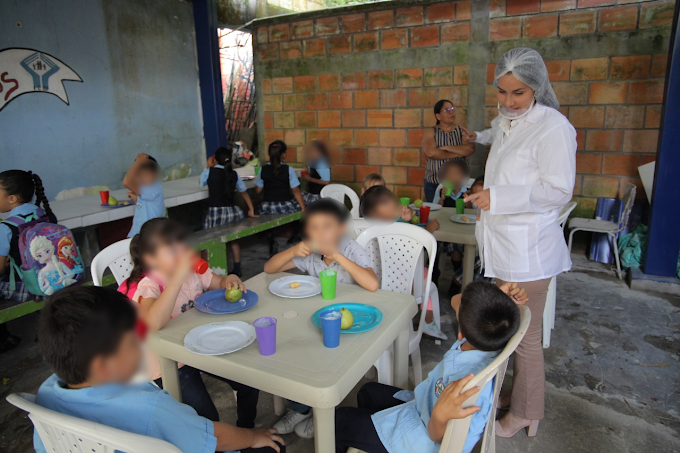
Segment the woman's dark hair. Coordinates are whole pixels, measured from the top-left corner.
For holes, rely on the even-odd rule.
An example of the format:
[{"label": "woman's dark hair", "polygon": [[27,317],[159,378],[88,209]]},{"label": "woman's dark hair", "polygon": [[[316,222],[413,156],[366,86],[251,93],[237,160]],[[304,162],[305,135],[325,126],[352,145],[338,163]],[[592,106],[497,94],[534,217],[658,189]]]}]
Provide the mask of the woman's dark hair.
[{"label": "woman's dark hair", "polygon": [[38,332],[43,357],[61,379],[72,385],[86,383],[90,364],[96,356],[114,354],[118,349],[124,334],[134,330],[136,323],[136,310],[125,295],[111,289],[93,286],[72,287],[63,289],[49,298],[41,313]]},{"label": "woman's dark hair", "polygon": [[224,200],[229,205],[233,204],[234,194],[238,177],[237,173],[233,170],[231,158],[232,154],[228,148],[224,147],[219,147],[215,153],[215,159],[220,165],[224,166],[224,183],[225,187]]},{"label": "woman's dark hair", "polygon": [[[452,102],[446,99],[442,99],[437,102],[434,106],[434,111],[435,115],[440,114],[441,111],[446,103],[450,103],[453,106]],[[437,118],[437,125],[441,123],[440,122]]]},{"label": "woman's dark hair", "polygon": [[141,228],[139,233],[132,238],[130,245],[130,253],[133,264],[133,268],[131,273],[127,280],[127,290],[131,283],[138,283],[144,276],[145,270],[143,262],[143,257],[148,254],[153,254],[158,246],[162,244],[169,244],[186,241],[188,234],[188,230],[183,224],[175,220],[167,218],[154,218],[144,223]]},{"label": "woman's dark hair", "polygon": [[468,284],[462,294],[458,315],[459,328],[466,340],[478,350],[487,351],[497,351],[503,349],[510,339],[518,331],[520,320],[520,315],[518,307],[512,299],[493,283],[477,281]]},{"label": "woman's dark hair", "polygon": [[275,140],[270,144],[268,148],[268,152],[270,163],[274,169],[274,175],[278,176],[281,170],[281,166],[282,156],[286,154],[287,149],[287,145],[283,141],[279,140]]},{"label": "woman's dark hair", "polygon": [[16,195],[22,203],[30,203],[35,193],[36,205],[41,206],[47,215],[56,222],[56,217],[52,211],[45,193],[41,178],[30,171],[16,170],[8,170],[0,173],[0,187],[9,195]]},{"label": "woman's dark hair", "polygon": [[330,155],[327,144],[324,140],[316,139],[317,140],[313,140],[308,144],[318,150],[319,152],[329,165],[330,163]]},{"label": "woman's dark hair", "polygon": [[334,217],[339,223],[344,223],[349,219],[350,213],[346,206],[336,200],[328,198],[322,198],[307,205],[302,215],[300,222],[300,229],[302,233],[303,239],[306,239],[306,228],[307,224],[312,217],[318,215],[326,215]]},{"label": "woman's dark hair", "polygon": [[396,195],[385,186],[373,186],[365,191],[360,200],[360,212],[363,218],[370,218],[372,213],[377,206],[383,203],[387,200],[396,200]]}]

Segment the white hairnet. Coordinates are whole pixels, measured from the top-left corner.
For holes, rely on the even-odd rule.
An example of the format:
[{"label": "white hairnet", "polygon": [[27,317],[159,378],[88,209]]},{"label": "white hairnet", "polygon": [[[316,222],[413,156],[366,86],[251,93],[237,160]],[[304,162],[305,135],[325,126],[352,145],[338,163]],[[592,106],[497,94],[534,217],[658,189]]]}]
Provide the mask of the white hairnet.
[{"label": "white hairnet", "polygon": [[525,47],[519,47],[508,51],[501,57],[496,67],[494,76],[495,80],[510,72],[521,82],[529,86],[534,90],[536,101],[540,104],[557,109],[559,106],[559,102],[551,86],[546,66],[541,56],[536,50]]}]

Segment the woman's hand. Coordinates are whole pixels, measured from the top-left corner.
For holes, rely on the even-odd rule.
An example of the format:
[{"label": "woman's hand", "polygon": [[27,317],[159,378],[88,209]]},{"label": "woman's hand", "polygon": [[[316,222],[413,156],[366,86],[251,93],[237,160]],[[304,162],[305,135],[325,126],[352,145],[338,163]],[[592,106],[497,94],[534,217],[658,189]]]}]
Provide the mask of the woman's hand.
[{"label": "woman's hand", "polygon": [[221,283],[221,287],[228,290],[231,289],[236,288],[240,290],[245,293],[247,292],[246,286],[238,276],[234,274],[230,274],[223,278]]},{"label": "woman's hand", "polygon": [[477,137],[477,133],[469,130],[463,126],[459,125],[459,126],[464,133],[464,137],[467,141],[471,142],[475,141]]},{"label": "woman's hand", "polygon": [[490,189],[486,189],[482,191],[475,194],[466,195],[463,201],[472,203],[476,206],[484,211],[488,211],[490,208]]}]

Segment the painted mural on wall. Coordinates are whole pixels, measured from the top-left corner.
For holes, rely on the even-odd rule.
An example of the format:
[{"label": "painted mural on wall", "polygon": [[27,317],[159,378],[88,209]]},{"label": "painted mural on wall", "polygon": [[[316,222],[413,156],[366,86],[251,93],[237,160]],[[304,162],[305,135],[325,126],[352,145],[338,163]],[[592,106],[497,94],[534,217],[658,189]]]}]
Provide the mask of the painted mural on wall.
[{"label": "painted mural on wall", "polygon": [[56,96],[65,103],[69,105],[68,96],[62,81],[66,80],[82,82],[80,76],[62,61],[47,53],[32,49],[20,48],[9,48],[0,50],[0,111],[13,100],[26,93],[48,93]]}]

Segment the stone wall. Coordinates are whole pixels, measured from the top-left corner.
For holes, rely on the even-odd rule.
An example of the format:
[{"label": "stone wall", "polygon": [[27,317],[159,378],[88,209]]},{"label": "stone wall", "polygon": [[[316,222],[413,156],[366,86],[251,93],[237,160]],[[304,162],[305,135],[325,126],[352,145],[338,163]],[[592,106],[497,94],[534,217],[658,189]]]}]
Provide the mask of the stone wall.
[{"label": "stone wall", "polygon": [[[640,197],[645,195],[637,175],[637,166],[655,158],[674,1],[594,0],[482,0],[443,2],[393,2],[322,11],[256,21],[254,27],[256,85],[258,92],[261,153],[273,139],[282,139],[298,152],[288,156],[288,160],[301,160],[301,145],[315,138],[328,140],[338,147],[332,171],[332,180],[356,187],[366,173],[379,172],[399,196],[422,197],[424,157],[420,149],[422,134],[434,124],[433,104],[444,97],[455,102],[458,122],[479,131],[497,114],[493,76],[494,64],[506,50],[519,46],[535,47],[544,56],[563,111],[578,131],[577,175],[574,193],[581,215],[592,214],[597,197],[616,197],[629,181],[638,185]],[[471,160],[472,176],[482,175],[487,150],[479,145]]]}]

